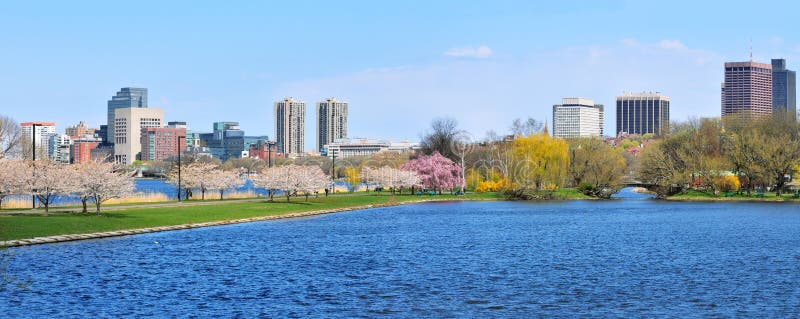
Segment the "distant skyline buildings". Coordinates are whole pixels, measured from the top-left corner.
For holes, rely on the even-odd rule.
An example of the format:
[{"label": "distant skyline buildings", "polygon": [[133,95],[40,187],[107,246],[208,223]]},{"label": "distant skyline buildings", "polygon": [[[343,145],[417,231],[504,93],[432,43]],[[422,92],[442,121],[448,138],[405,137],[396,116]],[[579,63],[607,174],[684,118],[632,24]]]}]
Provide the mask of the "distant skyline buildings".
[{"label": "distant skyline buildings", "polygon": [[662,136],[669,133],[670,109],[670,101],[669,97],[663,95],[658,92],[654,93],[626,93],[616,98],[616,136],[623,133],[643,135],[649,133],[657,136]]},{"label": "distant skyline buildings", "polygon": [[332,143],[336,140],[345,138],[347,137],[348,113],[348,102],[344,101],[340,101],[335,98],[329,98],[322,101],[318,102],[316,106],[317,134],[317,151],[322,153],[325,145]]},{"label": "distant skyline buildings", "polygon": [[604,132],[604,106],[601,104],[595,104],[593,100],[586,98],[562,98],[562,104],[553,105],[552,117],[553,137],[566,138],[593,137],[602,137]]},{"label": "distant skyline buildings", "polygon": [[288,157],[295,156],[305,153],[305,127],[306,105],[304,101],[295,100],[294,98],[290,97],[283,100],[275,102],[274,106],[275,136],[278,152],[283,153]]},{"label": "distant skyline buildings", "polygon": [[768,64],[751,61],[745,62],[726,62],[724,65],[724,82],[722,86],[721,111],[722,117],[734,115],[746,119],[750,119],[759,118],[770,115],[773,111],[773,99],[772,92],[773,88],[772,75],[772,65]]},{"label": "distant skyline buildings", "polygon": [[105,140],[108,143],[114,143],[115,137],[115,110],[121,108],[148,108],[148,88],[122,87],[107,103],[107,130]]},{"label": "distant skyline buildings", "polygon": [[240,127],[239,122],[227,121],[214,122],[212,127],[213,131],[210,133],[199,133],[200,147],[207,147],[213,157],[217,158],[223,161],[227,160],[231,158],[241,157],[241,153],[244,149],[244,144],[245,132]]},{"label": "distant skyline buildings", "polygon": [[795,116],[796,112],[796,75],[795,71],[787,69],[785,59],[771,59],[772,71],[772,101],[773,111],[781,111],[789,113]]}]

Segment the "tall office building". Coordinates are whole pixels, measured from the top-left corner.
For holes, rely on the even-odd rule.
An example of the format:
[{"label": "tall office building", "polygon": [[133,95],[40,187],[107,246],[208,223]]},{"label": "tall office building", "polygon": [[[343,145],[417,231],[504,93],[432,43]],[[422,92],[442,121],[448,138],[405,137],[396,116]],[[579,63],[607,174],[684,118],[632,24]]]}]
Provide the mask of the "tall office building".
[{"label": "tall office building", "polygon": [[274,107],[275,111],[275,135],[278,151],[288,157],[298,156],[304,152],[305,132],[305,102],[296,100],[290,97],[275,103]]},{"label": "tall office building", "polygon": [[604,106],[601,104],[595,104],[593,100],[584,98],[562,98],[562,104],[553,105],[553,136],[560,138],[575,138],[584,137],[603,136],[604,114]]},{"label": "tall office building", "polygon": [[772,59],[772,101],[773,111],[777,111],[779,110],[794,115],[796,112],[796,76],[795,71],[786,69],[786,59]]},{"label": "tall office building", "polygon": [[736,115],[746,119],[757,118],[772,114],[773,106],[773,101],[772,92],[773,88],[772,79],[772,65],[750,61],[748,62],[725,62],[725,79],[722,88],[722,104],[721,113],[723,117],[731,115]]},{"label": "tall office building", "polygon": [[618,135],[622,133],[643,135],[649,133],[659,136],[669,133],[669,108],[670,102],[669,97],[664,96],[657,92],[655,93],[626,93],[621,96],[616,97],[616,134]]},{"label": "tall office building", "polygon": [[148,108],[148,90],[145,88],[138,88],[127,87],[119,89],[121,90],[107,102],[107,129],[105,137],[104,135],[105,142],[113,144],[116,137],[115,130],[115,110],[121,108]]},{"label": "tall office building", "polygon": [[163,126],[164,110],[159,108],[146,108],[132,107],[130,108],[119,108],[115,109],[114,122],[114,130],[115,137],[113,141],[114,145],[114,158],[117,163],[128,165],[141,158],[141,136],[143,128],[157,128]]},{"label": "tall office building", "polygon": [[56,130],[55,123],[51,122],[23,122],[20,124],[23,136],[27,138],[28,143],[33,143],[35,134],[35,142],[36,156],[35,160],[43,159],[47,158],[50,147],[50,136],[56,134]]},{"label": "tall office building", "polygon": [[339,101],[334,98],[329,98],[325,100],[317,103],[317,137],[318,151],[323,152],[324,145],[332,143],[336,140],[346,138],[347,134],[348,103],[344,101]]}]

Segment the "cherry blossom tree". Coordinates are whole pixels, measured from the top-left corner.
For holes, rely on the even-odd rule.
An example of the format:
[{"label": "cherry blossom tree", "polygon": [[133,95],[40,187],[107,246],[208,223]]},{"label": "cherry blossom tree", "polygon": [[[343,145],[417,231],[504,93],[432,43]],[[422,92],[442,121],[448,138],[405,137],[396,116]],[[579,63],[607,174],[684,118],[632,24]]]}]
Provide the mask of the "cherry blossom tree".
[{"label": "cherry blossom tree", "polygon": [[398,170],[397,175],[397,185],[401,195],[402,195],[402,188],[409,188],[413,195],[414,187],[415,187],[421,184],[420,179],[415,172],[406,170]]},{"label": "cherry blossom tree", "polygon": [[27,165],[23,160],[19,159],[0,158],[0,208],[2,208],[2,202],[8,195],[21,194],[25,192],[24,185],[26,185],[28,176],[24,175],[29,172]]},{"label": "cherry blossom tree", "polygon": [[[198,189],[201,193],[201,199],[205,201],[205,194],[208,189],[209,191],[208,183],[213,173],[217,168],[216,164],[205,162],[195,162],[183,165],[182,164],[180,175],[181,188],[184,188],[187,198],[191,197],[192,189]],[[178,185],[178,171],[176,167],[170,173],[168,177],[168,182]]]},{"label": "cherry blossom tree", "polygon": [[313,165],[302,166],[291,164],[290,165],[274,167],[265,169],[252,179],[257,186],[269,189],[271,200],[274,190],[280,190],[284,191],[287,201],[290,201],[290,196],[299,192],[304,192],[307,200],[309,194],[313,192],[317,192],[327,186],[329,182],[328,177],[324,174],[319,166]]},{"label": "cherry blossom tree", "polygon": [[273,199],[273,197],[277,190],[284,189],[283,184],[281,184],[281,177],[283,174],[284,167],[272,167],[262,169],[259,173],[255,175],[250,177],[252,182],[256,187],[260,187],[266,189],[271,202]]},{"label": "cherry blossom tree", "polygon": [[319,166],[300,166],[300,169],[294,172],[299,176],[295,179],[297,183],[295,190],[304,192],[307,202],[309,194],[313,192],[316,196],[320,189],[324,189],[330,184],[330,180],[324,173]]},{"label": "cherry blossom tree", "polygon": [[391,190],[392,194],[399,190],[402,194],[402,188],[406,187],[410,188],[419,184],[419,180],[415,172],[406,170],[393,168],[388,166],[384,166],[376,169],[365,167],[362,170],[362,175],[366,179],[373,183],[380,185],[382,188]]},{"label": "cherry blossom tree", "polygon": [[44,207],[46,212],[49,212],[49,208],[53,200],[60,196],[67,195],[73,192],[76,188],[77,172],[75,168],[70,165],[61,164],[49,161],[31,161],[26,171],[28,177],[26,190],[28,194],[35,196]]},{"label": "cherry blossom tree", "polygon": [[461,174],[461,167],[449,159],[437,153],[427,156],[423,155],[404,164],[400,168],[415,172],[419,177],[424,187],[432,189],[440,194],[444,188],[452,190],[454,187],[459,186],[463,183],[463,178]]},{"label": "cherry blossom tree", "polygon": [[75,184],[76,193],[79,197],[83,206],[83,212],[87,212],[87,202],[90,200],[94,202],[97,215],[101,210],[101,204],[108,200],[116,198],[121,198],[133,192],[134,188],[134,183],[133,178],[128,175],[123,168],[114,163],[99,161],[93,161],[77,165],[76,183]]},{"label": "cherry blossom tree", "polygon": [[240,173],[237,171],[227,171],[220,169],[216,169],[209,172],[202,180],[201,184],[206,188],[210,190],[215,190],[219,191],[220,196],[219,200],[223,200],[223,195],[225,190],[236,188],[244,184],[244,180],[240,177]]}]

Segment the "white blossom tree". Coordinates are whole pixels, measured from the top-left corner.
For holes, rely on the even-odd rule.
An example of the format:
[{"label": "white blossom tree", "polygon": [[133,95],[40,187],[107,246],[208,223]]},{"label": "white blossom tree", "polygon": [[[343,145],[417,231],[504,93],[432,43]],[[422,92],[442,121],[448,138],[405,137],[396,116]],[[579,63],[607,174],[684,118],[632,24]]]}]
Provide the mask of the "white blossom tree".
[{"label": "white blossom tree", "polygon": [[25,186],[28,182],[27,180],[29,177],[25,175],[30,172],[27,165],[22,159],[16,159],[0,158],[0,208],[2,208],[2,202],[7,196],[26,193]]},{"label": "white blossom tree", "polygon": [[298,175],[295,179],[297,183],[296,188],[297,191],[302,191],[305,195],[307,201],[310,193],[318,194],[319,190],[326,188],[330,184],[330,180],[324,173],[319,166],[300,166],[298,170],[294,173]]},{"label": "white blossom tree", "polygon": [[368,166],[364,166],[361,170],[361,182],[365,184],[366,188],[366,191],[369,192],[369,188],[370,184],[374,184],[378,183],[378,174],[377,170],[373,168]]},{"label": "white blossom tree", "polygon": [[307,200],[309,194],[313,193],[325,188],[329,182],[328,177],[324,174],[319,166],[313,165],[302,166],[291,164],[290,165],[274,167],[265,169],[252,179],[257,186],[269,189],[271,200],[274,190],[282,190],[284,193],[288,202],[293,194],[297,194],[297,192],[304,192]]},{"label": "white blossom tree", "polygon": [[401,195],[403,188],[408,188],[413,195],[414,187],[421,185],[421,180],[417,174],[412,171],[402,170],[398,170],[397,181],[397,185]]},{"label": "white blossom tree", "polygon": [[283,189],[281,182],[281,173],[282,167],[272,167],[270,168],[265,168],[263,169],[255,175],[251,176],[251,180],[256,187],[266,188],[270,201],[272,201],[274,195],[277,190]]},{"label": "white blossom tree", "polygon": [[77,165],[76,182],[74,186],[83,206],[83,212],[87,212],[87,203],[91,200],[94,204],[98,215],[101,210],[101,204],[106,201],[116,198],[121,198],[133,192],[135,185],[132,177],[128,176],[123,168],[114,163],[99,161],[93,161]]},{"label": "white blossom tree", "polygon": [[244,180],[240,177],[240,173],[237,171],[226,171],[218,168],[207,173],[207,174],[203,179],[202,183],[205,188],[218,191],[220,196],[219,199],[223,201],[223,195],[225,190],[236,188],[244,184]]},{"label": "white blossom tree", "polygon": [[415,172],[393,168],[388,166],[384,166],[376,169],[365,167],[362,171],[362,176],[371,182],[379,185],[385,189],[389,189],[393,194],[398,191],[402,194],[402,188],[412,188],[415,186],[420,184],[420,180]]},{"label": "white blossom tree", "polygon": [[75,168],[70,165],[61,164],[49,161],[30,161],[27,172],[27,176],[31,176],[27,180],[26,190],[28,194],[35,196],[44,207],[47,213],[53,201],[59,196],[68,195],[76,189],[77,172]]},{"label": "white blossom tree", "polygon": [[[204,162],[194,162],[181,166],[180,177],[181,186],[184,190],[187,198],[191,197],[192,192],[195,188],[201,192],[201,200],[205,200],[205,192],[209,190],[209,188],[207,184],[210,180],[213,172],[218,168],[216,164]],[[168,177],[168,182],[177,185],[179,180],[178,169],[174,168],[170,173]]]}]

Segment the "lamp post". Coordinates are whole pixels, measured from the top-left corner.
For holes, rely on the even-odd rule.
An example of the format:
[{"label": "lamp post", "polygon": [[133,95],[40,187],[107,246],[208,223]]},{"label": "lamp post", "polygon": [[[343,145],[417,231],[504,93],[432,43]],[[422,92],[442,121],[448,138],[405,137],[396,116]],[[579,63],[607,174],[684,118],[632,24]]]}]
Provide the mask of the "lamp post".
[{"label": "lamp post", "polygon": [[181,181],[181,155],[182,151],[180,141],[181,143],[181,139],[185,139],[187,137],[178,135],[177,137],[177,141],[178,161],[178,177],[177,192],[177,196],[178,202],[181,202],[181,188],[182,190]]},{"label": "lamp post", "polygon": [[336,187],[335,182],[336,176],[336,169],[335,165],[336,153],[335,151],[331,151],[332,159],[331,185],[331,192],[334,193],[335,193]]},{"label": "lamp post", "polygon": [[[35,174],[36,170],[35,166],[36,156],[36,128],[42,126],[42,125],[34,123],[32,125],[32,158],[33,172],[32,172],[35,181]],[[32,193],[32,209],[35,209],[36,196]],[[32,189],[33,193],[34,192],[36,191]]]}]

